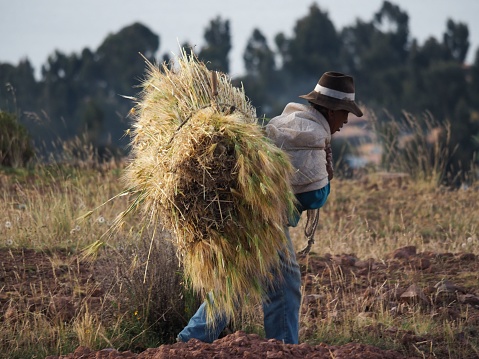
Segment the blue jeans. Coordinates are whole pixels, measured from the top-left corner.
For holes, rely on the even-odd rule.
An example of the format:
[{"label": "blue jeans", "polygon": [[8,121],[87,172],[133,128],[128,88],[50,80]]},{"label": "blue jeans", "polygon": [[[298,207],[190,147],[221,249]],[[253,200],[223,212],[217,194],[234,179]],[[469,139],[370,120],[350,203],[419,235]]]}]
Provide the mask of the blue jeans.
[{"label": "blue jeans", "polygon": [[[284,228],[287,239],[287,246],[290,256],[290,260],[286,260],[284,255],[280,254],[280,270],[283,279],[269,287],[266,292],[267,296],[263,302],[264,324],[265,334],[268,339],[274,338],[289,344],[298,344],[299,318],[299,313],[301,302],[301,276],[298,263],[297,263],[288,228]],[[190,320],[186,327],[179,333],[178,339],[185,342],[192,338],[210,343],[217,339],[228,323],[226,316],[222,317],[218,317],[214,326],[209,325],[206,319],[206,302],[204,302]]]}]

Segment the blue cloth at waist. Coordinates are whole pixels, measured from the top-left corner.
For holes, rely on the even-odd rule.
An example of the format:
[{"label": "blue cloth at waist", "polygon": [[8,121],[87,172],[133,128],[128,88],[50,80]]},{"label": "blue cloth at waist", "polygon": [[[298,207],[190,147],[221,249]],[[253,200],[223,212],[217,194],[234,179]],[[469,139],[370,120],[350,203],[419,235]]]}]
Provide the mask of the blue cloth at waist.
[{"label": "blue cloth at waist", "polygon": [[313,209],[321,208],[325,204],[330,193],[330,184],[328,181],[328,184],[322,188],[317,190],[295,194],[298,201],[297,207],[297,211],[294,215],[289,218],[289,225],[295,227],[299,222],[302,211]]}]

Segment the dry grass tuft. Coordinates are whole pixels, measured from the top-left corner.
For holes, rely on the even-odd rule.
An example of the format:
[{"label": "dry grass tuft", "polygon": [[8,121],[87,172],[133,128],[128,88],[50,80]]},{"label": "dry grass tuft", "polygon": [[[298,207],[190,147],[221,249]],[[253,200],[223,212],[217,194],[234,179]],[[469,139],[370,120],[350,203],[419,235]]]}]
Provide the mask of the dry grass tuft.
[{"label": "dry grass tuft", "polygon": [[195,290],[213,299],[215,306],[209,306],[209,315],[213,320],[219,312],[231,317],[237,307],[261,301],[263,282],[271,280],[270,271],[279,264],[278,252],[286,241],[283,231],[286,214],[294,209],[294,199],[289,182],[292,168],[287,156],[266,138],[256,120],[255,111],[241,89],[233,88],[227,75],[211,72],[193,56],[184,55],[178,59],[178,66],[173,69],[167,63],[159,68],[148,63],[148,73],[136,107],[131,144],[133,157],[126,170],[125,180],[135,199],[130,208],[122,214],[123,218],[129,213],[138,210],[145,214],[148,224],[155,228],[160,224],[175,235],[177,251],[184,267],[185,276]]}]

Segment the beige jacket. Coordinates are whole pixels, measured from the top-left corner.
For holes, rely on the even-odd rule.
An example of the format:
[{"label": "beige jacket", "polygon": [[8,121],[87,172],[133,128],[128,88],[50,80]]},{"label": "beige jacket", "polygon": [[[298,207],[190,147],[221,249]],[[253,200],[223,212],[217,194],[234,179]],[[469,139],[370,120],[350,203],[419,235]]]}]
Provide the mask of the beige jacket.
[{"label": "beige jacket", "polygon": [[289,154],[296,172],[292,180],[292,184],[295,194],[316,190],[326,186],[328,182],[328,174],[326,168],[326,156],[325,147],[330,143],[331,139],[330,128],[328,122],[322,114],[310,106],[296,103],[289,103],[284,109],[282,114],[270,120],[266,127],[266,134],[277,146]]}]

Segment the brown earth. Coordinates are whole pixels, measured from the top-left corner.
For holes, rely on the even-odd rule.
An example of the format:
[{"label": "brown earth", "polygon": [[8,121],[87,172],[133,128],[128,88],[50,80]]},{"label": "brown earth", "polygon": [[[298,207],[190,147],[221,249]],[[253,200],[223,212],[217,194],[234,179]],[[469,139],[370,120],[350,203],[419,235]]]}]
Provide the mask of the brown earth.
[{"label": "brown earth", "polygon": [[135,354],[131,352],[119,352],[113,349],[107,349],[95,352],[85,347],[79,347],[73,354],[59,357],[48,357],[48,359],[58,358],[67,359],[73,358],[78,359],[120,358],[131,359],[162,359],[166,358],[177,359],[187,358],[208,359],[215,358],[219,359],[240,358],[339,358],[355,359],[359,358],[382,359],[401,359],[405,357],[396,352],[380,350],[374,347],[355,343],[341,346],[331,346],[324,344],[312,346],[305,343],[297,345],[285,344],[277,340],[265,340],[254,334],[249,334],[239,331],[232,334],[217,340],[211,344],[206,344],[194,339],[186,343],[178,343],[170,345],[163,345],[158,348],[149,349],[139,354]]},{"label": "brown earth", "polygon": [[[177,343],[148,349],[140,353],[120,352],[114,349],[92,350],[80,346],[74,353],[49,358],[67,359],[110,358],[334,358],[411,358],[420,353],[417,357],[427,357],[427,346],[443,339],[416,335],[412,332],[393,326],[386,327],[375,320],[380,307],[397,317],[409,315],[420,307],[437,320],[461,321],[471,332],[459,332],[455,339],[465,346],[469,345],[469,338],[479,335],[479,257],[471,253],[437,253],[427,252],[417,253],[415,247],[404,247],[393,252],[384,261],[361,260],[351,254],[318,256],[313,254],[300,260],[305,290],[302,312],[303,318],[310,318],[309,325],[301,329],[301,335],[306,337],[315,331],[315,319],[328,318],[340,322],[352,307],[361,309],[356,320],[368,323],[370,331],[400,343],[405,349],[403,353],[384,350],[357,341],[343,345],[309,344],[290,345],[238,331],[209,344],[191,340],[187,343]],[[61,251],[46,253],[29,250],[0,250],[0,295],[1,321],[14,320],[16,315],[25,310],[42,312],[52,319],[71,320],[86,302],[91,311],[100,310],[107,290],[104,279],[94,275],[99,272],[95,265],[83,262],[77,257]],[[331,299],[331,294],[342,304],[334,307],[325,304]]]}]

